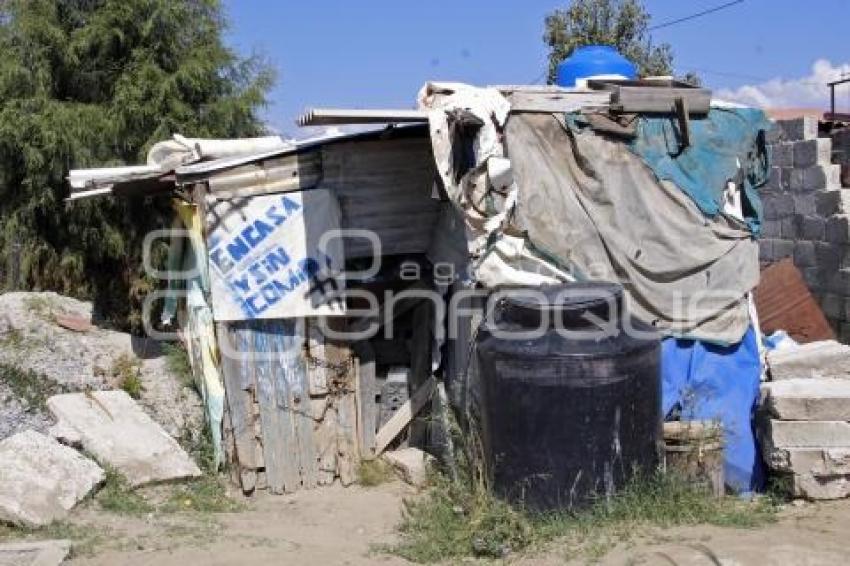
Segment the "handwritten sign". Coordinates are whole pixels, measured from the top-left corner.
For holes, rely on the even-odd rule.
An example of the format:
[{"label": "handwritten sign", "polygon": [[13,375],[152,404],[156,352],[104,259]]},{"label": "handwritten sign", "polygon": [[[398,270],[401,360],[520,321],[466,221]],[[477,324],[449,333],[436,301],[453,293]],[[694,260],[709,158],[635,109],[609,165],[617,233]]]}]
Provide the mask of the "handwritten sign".
[{"label": "handwritten sign", "polygon": [[340,211],[335,196],[327,190],[316,189],[307,191],[210,201],[207,223],[208,235],[207,239],[214,318],[218,320],[237,320],[339,315],[344,313],[344,305],[335,297],[342,284],[338,276],[343,267],[344,255],[341,238],[332,238],[320,249],[321,238],[327,231],[339,229]]}]

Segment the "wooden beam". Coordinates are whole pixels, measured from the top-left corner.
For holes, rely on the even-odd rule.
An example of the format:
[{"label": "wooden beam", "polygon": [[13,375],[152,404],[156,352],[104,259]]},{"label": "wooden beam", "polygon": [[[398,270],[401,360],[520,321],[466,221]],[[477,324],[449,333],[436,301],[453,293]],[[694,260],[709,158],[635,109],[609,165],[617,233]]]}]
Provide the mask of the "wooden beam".
[{"label": "wooden beam", "polygon": [[418,388],[419,389],[401,406],[378,432],[376,436],[376,447],[375,452],[376,456],[380,455],[387,447],[404,429],[411,422],[413,418],[427,403],[430,400],[434,390],[435,380],[432,376]]}]

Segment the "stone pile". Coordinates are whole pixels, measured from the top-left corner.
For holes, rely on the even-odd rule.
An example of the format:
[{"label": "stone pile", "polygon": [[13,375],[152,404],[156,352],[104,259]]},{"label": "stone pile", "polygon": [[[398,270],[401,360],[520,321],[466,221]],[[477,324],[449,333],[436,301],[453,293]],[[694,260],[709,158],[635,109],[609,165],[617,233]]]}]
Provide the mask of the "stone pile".
[{"label": "stone pile", "polygon": [[832,161],[839,161],[843,151],[835,151],[832,138],[819,137],[818,120],[810,116],[797,119],[778,121],[780,136],[769,147],[772,165],[769,181],[760,190],[764,208],[764,222],[760,244],[760,260],[769,263],[791,257],[802,273],[808,287],[818,300],[822,309],[843,343],[850,343],[850,189],[841,188],[841,165]]},{"label": "stone pile", "polygon": [[793,496],[814,500],[843,498],[850,495],[850,347],[831,341],[822,341],[774,351],[768,354],[768,362],[773,380],[762,385],[762,396],[760,422],[760,438],[766,463],[774,474],[787,480],[787,486]]}]

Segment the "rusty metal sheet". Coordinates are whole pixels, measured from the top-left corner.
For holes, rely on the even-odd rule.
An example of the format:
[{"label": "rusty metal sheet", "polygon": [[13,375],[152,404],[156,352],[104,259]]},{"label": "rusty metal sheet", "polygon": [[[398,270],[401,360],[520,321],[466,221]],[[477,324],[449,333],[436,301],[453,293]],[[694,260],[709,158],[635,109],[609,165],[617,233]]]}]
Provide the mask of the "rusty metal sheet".
[{"label": "rusty metal sheet", "polygon": [[768,334],[778,330],[785,330],[796,342],[805,343],[821,340],[835,339],[834,333],[816,300],[807,287],[800,272],[789,258],[768,266],[761,273],[761,280],[755,291],[755,302],[762,332]]}]

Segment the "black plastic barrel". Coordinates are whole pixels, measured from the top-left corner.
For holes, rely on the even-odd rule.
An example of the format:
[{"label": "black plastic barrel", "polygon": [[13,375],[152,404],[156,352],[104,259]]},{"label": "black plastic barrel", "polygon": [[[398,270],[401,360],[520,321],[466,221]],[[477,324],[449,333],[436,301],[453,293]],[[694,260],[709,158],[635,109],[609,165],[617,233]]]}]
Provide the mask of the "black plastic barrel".
[{"label": "black plastic barrel", "polygon": [[[538,511],[579,507],[596,498],[611,495],[636,473],[650,474],[658,464],[661,433],[660,395],[660,340],[651,328],[623,314],[623,287],[612,283],[594,282],[511,291],[519,294],[497,300],[492,322],[481,327],[475,342],[481,393],[479,412],[487,477],[496,494]],[[543,328],[532,335],[530,329]]]}]

